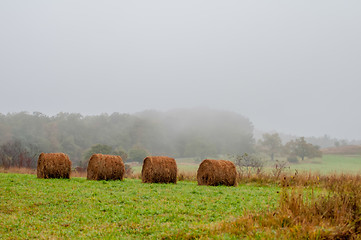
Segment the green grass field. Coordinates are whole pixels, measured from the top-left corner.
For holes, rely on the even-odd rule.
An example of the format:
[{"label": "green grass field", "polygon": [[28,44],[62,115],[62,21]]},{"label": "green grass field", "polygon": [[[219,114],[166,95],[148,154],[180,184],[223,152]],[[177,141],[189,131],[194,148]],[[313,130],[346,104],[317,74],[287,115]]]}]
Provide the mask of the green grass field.
[{"label": "green grass field", "polygon": [[[304,163],[300,160],[298,164],[289,164],[289,170],[293,171],[297,169],[299,171],[309,171],[318,172],[322,174],[326,174],[335,172],[340,173],[361,173],[361,155],[325,155],[321,158],[311,159],[305,159]],[[183,161],[183,159],[177,159],[178,171],[191,172],[195,174],[200,164],[194,163],[192,159],[187,159],[187,161]],[[141,165],[133,167],[134,173],[140,173],[142,166]],[[271,163],[271,168],[267,167],[266,166],[266,170],[272,169],[273,165]],[[278,158],[282,161],[286,161],[286,158]]]},{"label": "green grass field", "polygon": [[[126,179],[122,181],[89,181],[83,178],[61,179],[38,179],[33,175],[0,173],[0,239],[7,239],[87,239],[91,238],[112,239],[157,239],[161,238],[180,239],[192,237],[207,236],[210,230],[222,221],[230,221],[250,210],[258,211],[275,208],[278,203],[279,187],[261,187],[254,185],[242,185],[235,187],[228,187],[220,186],[216,187],[198,186],[196,182],[181,181],[176,184],[143,184],[139,179]],[[222,238],[232,238],[232,236],[218,236]]]},{"label": "green grass field", "polygon": [[[326,174],[335,172],[340,173],[361,173],[361,155],[325,155],[321,158],[311,159],[305,159],[304,163],[300,160],[298,164],[289,164],[290,170],[293,171],[296,169],[300,171],[308,171],[319,172],[322,174]],[[199,164],[193,163],[182,162],[182,159],[178,160],[177,158],[178,167],[179,171],[184,171],[196,172],[198,168]],[[141,171],[141,165],[136,171]],[[285,161],[286,161],[285,157],[284,159],[279,159]]]},{"label": "green grass field", "polygon": [[[250,211],[258,213],[265,210],[277,208],[279,201],[279,194],[280,188],[275,185],[267,186],[259,186],[255,183],[233,187],[220,186],[216,187],[198,186],[196,182],[186,181],[180,181],[176,184],[144,184],[138,179],[126,179],[122,181],[89,181],[84,178],[60,179],[37,179],[35,175],[0,173],[0,239],[87,239],[91,238],[114,239],[178,239],[206,237],[224,239],[239,239],[234,235],[215,235],[218,231],[212,231],[224,222],[231,222]],[[302,163],[291,165],[291,172],[295,169],[309,171],[317,171],[323,174],[331,172],[361,173],[361,156],[326,155],[321,159],[316,159]],[[190,163],[179,163],[179,171],[195,171],[199,165]]]},{"label": "green grass field", "polygon": [[300,163],[296,164],[291,164],[290,167],[291,171],[296,169],[302,171],[316,171],[325,174],[334,172],[341,173],[361,173],[361,156],[359,155],[350,156],[342,155],[325,155],[320,159],[315,159],[307,160],[307,158],[305,162],[300,161]]}]

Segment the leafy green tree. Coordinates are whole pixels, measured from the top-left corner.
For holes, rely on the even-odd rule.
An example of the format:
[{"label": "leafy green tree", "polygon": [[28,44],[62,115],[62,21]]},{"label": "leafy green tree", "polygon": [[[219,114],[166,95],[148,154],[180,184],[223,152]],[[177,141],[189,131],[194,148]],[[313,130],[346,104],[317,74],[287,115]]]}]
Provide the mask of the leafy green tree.
[{"label": "leafy green tree", "polygon": [[149,154],[150,153],[146,150],[142,148],[137,148],[139,147],[135,148],[134,148],[129,151],[129,161],[132,161],[142,163],[142,162],[146,156],[147,157]]},{"label": "leafy green tree", "polygon": [[102,144],[97,144],[93,146],[84,154],[84,160],[81,165],[84,167],[86,167],[88,162],[90,158],[93,154],[112,154],[113,152],[113,148],[110,146]]},{"label": "leafy green tree", "polygon": [[304,138],[305,137],[302,137],[295,140],[292,140],[285,145],[287,152],[290,156],[296,156],[300,157],[303,161],[305,157],[312,158],[318,157],[322,157],[322,153],[319,149],[319,147],[306,142]]},{"label": "leafy green tree", "polygon": [[313,158],[317,158],[317,157],[321,158],[322,156],[322,151],[321,151],[319,146],[310,144],[307,145],[309,145],[308,148],[308,156],[306,157]]},{"label": "leafy green tree", "polygon": [[280,153],[281,152],[283,147],[281,139],[278,133],[270,134],[266,133],[264,134],[263,135],[263,140],[260,141],[261,150],[266,153],[270,155],[272,162],[274,159],[274,157],[276,153]]},{"label": "leafy green tree", "polygon": [[128,156],[128,154],[120,147],[119,147],[113,151],[112,154],[114,155],[121,156],[122,160],[125,161],[127,160]]},{"label": "leafy green tree", "polygon": [[189,138],[184,147],[185,151],[184,150],[184,155],[187,157],[196,157],[202,160],[208,157],[216,157],[216,147],[205,139],[194,137],[193,138]]},{"label": "leafy green tree", "polygon": [[124,162],[125,161],[126,161],[128,157],[127,153],[120,147],[119,147],[114,150],[111,146],[103,144],[95,144],[97,145],[93,145],[89,150],[85,152],[83,161],[82,161],[81,165],[84,167],[86,167],[88,162],[90,158],[93,154],[99,154],[97,153],[104,154],[114,155],[121,156]]}]

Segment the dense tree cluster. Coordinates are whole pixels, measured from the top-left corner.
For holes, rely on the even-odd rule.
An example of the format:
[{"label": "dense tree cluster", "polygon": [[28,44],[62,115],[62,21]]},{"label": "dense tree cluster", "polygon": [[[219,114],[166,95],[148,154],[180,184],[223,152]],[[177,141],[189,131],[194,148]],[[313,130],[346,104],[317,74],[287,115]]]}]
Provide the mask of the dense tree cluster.
[{"label": "dense tree cluster", "polygon": [[[93,146],[107,148],[103,145],[110,146],[105,153],[113,153],[117,151],[128,156],[129,160],[132,156],[136,162],[143,151],[153,155],[168,155],[174,157],[197,157],[202,158],[215,156],[221,154],[239,154],[252,151],[253,145],[253,127],[250,121],[242,116],[231,112],[202,109],[182,109],[165,112],[147,111],[135,114],[126,114],[114,113],[110,115],[106,114],[94,116],[85,116],[75,113],[60,113],[54,116],[47,116],[37,112],[31,114],[24,112],[4,115],[0,114],[0,144],[3,148],[15,140],[26,149],[27,154],[32,157],[33,152],[55,152],[63,152],[68,154],[73,162],[73,166],[81,165],[92,151]],[[10,156],[3,151],[0,163],[8,160]],[[34,166],[34,162],[29,165]]]},{"label": "dense tree cluster", "polygon": [[319,147],[312,144],[306,142],[304,137],[302,137],[295,140],[292,140],[285,145],[285,147],[286,151],[289,156],[297,156],[301,158],[303,161],[306,157],[311,158],[322,157],[322,153],[319,149]]},{"label": "dense tree cluster", "polygon": [[320,147],[307,142],[304,137],[296,138],[295,140],[291,140],[284,145],[283,145],[280,137],[278,133],[271,134],[265,133],[262,139],[258,141],[257,150],[260,152],[267,153],[273,162],[275,155],[282,156],[287,156],[289,160],[293,162],[297,162],[297,157],[301,158],[302,162],[306,157],[312,159],[310,158],[322,157],[322,152],[320,151]]},{"label": "dense tree cluster", "polygon": [[260,151],[267,153],[269,155],[270,155],[272,162],[274,159],[274,155],[282,151],[282,142],[280,137],[277,133],[271,134],[266,133],[264,134],[263,135],[263,139],[259,141],[259,147]]}]

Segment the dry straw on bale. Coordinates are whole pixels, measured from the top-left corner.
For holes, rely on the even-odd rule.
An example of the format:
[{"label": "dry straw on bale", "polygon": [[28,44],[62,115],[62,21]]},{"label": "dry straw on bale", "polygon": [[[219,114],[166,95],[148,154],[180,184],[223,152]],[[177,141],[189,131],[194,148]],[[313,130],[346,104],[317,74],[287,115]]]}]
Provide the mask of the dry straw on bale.
[{"label": "dry straw on bale", "polygon": [[122,180],[124,176],[125,168],[122,158],[119,156],[109,155],[97,154],[93,154],[90,159],[88,164],[87,171],[87,179],[90,180]]},{"label": "dry straw on bale", "polygon": [[145,183],[176,183],[177,181],[177,165],[175,159],[173,158],[168,157],[164,156],[149,156],[144,159],[143,163],[142,172],[142,182]]},{"label": "dry straw on bale", "polygon": [[236,168],[233,162],[225,160],[216,160],[204,159],[200,165],[197,172],[197,177],[198,185],[203,185],[214,186],[221,185],[232,186],[236,186],[237,182],[236,183],[237,173]]},{"label": "dry straw on bale", "polygon": [[69,159],[68,155],[67,155],[63,153],[41,153],[39,156],[37,164],[37,177],[40,178],[65,178],[69,179],[70,178],[71,166],[71,162]]}]

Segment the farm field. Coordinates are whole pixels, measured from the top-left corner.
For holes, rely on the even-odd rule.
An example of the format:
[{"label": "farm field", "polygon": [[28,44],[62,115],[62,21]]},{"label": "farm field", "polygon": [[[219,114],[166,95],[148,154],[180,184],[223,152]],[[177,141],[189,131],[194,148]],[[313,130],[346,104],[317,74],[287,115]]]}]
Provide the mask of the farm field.
[{"label": "farm field", "polygon": [[308,160],[304,163],[301,162],[297,164],[291,164],[290,167],[291,171],[296,169],[300,171],[312,171],[319,172],[325,174],[334,172],[343,173],[361,173],[361,155],[348,156],[346,155],[325,155],[320,159],[314,159]]},{"label": "farm field", "polygon": [[[246,211],[259,211],[277,208],[279,195],[279,187],[273,186],[240,185],[236,187],[226,187],[222,186],[214,187],[198,186],[196,182],[180,181],[176,184],[144,184],[138,179],[126,179],[122,181],[88,181],[83,178],[61,179],[38,179],[33,175],[0,173],[0,239],[49,239],[53,238],[62,239],[116,238],[129,239],[143,239],[176,238],[181,239],[195,237],[208,236],[211,229],[215,227],[223,221],[231,221],[240,216]],[[234,238],[230,235],[210,236],[216,238]]]},{"label": "farm field", "polygon": [[[299,171],[307,171],[318,172],[322,174],[326,174],[335,172],[340,173],[361,173],[361,155],[336,155],[328,154],[330,155],[325,155],[321,158],[307,159],[303,162],[301,161],[296,164],[289,164],[289,170],[293,172],[297,169]],[[184,162],[183,159],[177,159],[178,170],[181,172],[188,172],[196,174],[199,164],[194,163],[190,160]],[[143,166],[139,165],[133,167],[134,173],[140,173]],[[281,158],[280,161],[286,161],[286,159]],[[267,166],[265,169],[268,170]]]}]

